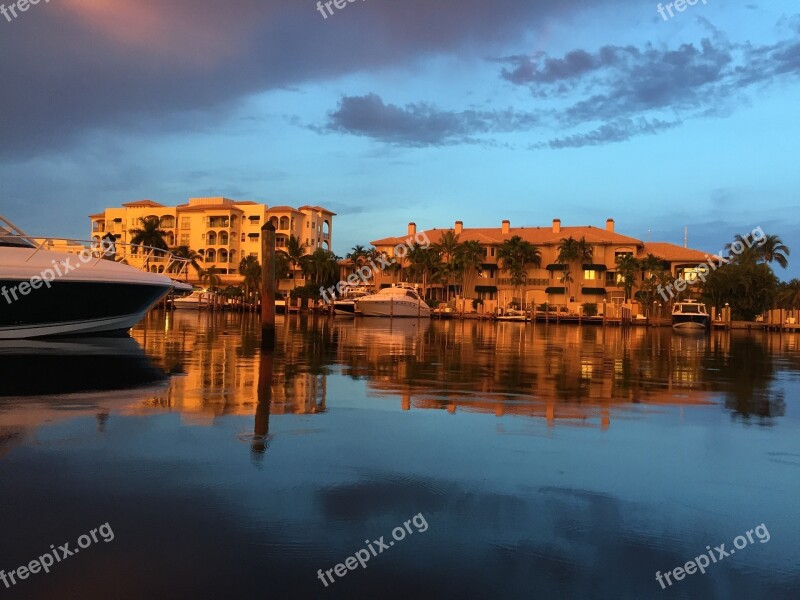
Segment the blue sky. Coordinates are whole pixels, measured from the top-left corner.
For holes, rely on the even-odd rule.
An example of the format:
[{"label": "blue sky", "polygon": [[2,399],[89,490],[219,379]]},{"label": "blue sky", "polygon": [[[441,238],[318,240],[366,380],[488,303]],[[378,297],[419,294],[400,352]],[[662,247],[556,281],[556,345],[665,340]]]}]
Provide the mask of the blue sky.
[{"label": "blue sky", "polygon": [[800,276],[800,168],[800,124],[795,115],[800,86],[800,10],[795,2],[781,0],[753,3],[709,0],[663,21],[654,2],[639,0],[500,0],[491,3],[474,0],[364,0],[323,19],[312,2],[177,0],[166,6],[153,0],[63,0],[58,4],[38,5],[11,22],[0,17],[0,98],[3,108],[0,123],[0,212],[33,234],[86,237],[90,212],[143,197],[171,205],[199,195],[220,195],[275,204],[319,204],[335,210],[334,250],[342,256],[355,244],[403,233],[409,220],[423,227],[449,227],[459,218],[467,227],[499,225],[506,217],[515,225],[546,225],[556,216],[566,225],[601,225],[612,216],[619,232],[645,239],[681,243],[687,226],[690,245],[710,252],[757,226],[781,236],[797,255],[781,278]]}]

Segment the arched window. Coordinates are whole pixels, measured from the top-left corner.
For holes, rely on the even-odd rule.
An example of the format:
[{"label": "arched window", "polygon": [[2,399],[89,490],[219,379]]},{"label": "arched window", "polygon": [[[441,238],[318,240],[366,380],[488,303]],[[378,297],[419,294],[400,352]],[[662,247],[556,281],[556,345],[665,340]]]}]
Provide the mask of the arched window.
[{"label": "arched window", "polygon": [[324,236],[329,236],[330,234],[330,224],[328,220],[324,220],[322,227],[322,232]]},{"label": "arched window", "polygon": [[272,217],[270,218],[270,222],[277,230],[278,228],[279,222],[277,217]]},{"label": "arched window", "polygon": [[207,235],[207,244],[210,245],[216,245],[217,243],[217,236],[216,232],[212,231],[209,231]]},{"label": "arched window", "polygon": [[206,253],[205,258],[205,262],[209,263],[213,263],[216,262],[216,252],[213,248],[209,248]]},{"label": "arched window", "polygon": [[228,261],[228,251],[225,249],[220,249],[218,253],[218,262],[223,263],[227,263]]},{"label": "arched window", "polygon": [[290,223],[289,218],[284,216],[280,218],[280,222],[279,229],[282,230],[287,230],[289,229],[289,225]]},{"label": "arched window", "polygon": [[223,231],[219,233],[219,240],[218,244],[223,246],[227,246],[229,243],[229,236],[227,232]]}]

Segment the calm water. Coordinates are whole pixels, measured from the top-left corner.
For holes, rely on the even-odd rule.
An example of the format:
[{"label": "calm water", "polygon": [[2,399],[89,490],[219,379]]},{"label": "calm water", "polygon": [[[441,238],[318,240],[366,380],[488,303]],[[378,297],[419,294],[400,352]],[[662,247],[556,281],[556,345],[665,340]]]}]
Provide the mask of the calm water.
[{"label": "calm water", "polygon": [[[98,542],[7,589],[0,581],[0,598],[797,598],[800,594],[800,335],[715,334],[708,338],[678,337],[665,330],[479,323],[295,318],[280,322],[276,352],[260,355],[257,324],[250,316],[153,313],[131,339],[0,344],[0,569],[11,571],[60,546],[108,522],[115,539]],[[731,551],[734,538],[763,524],[750,545],[663,590],[655,578],[720,545]],[[368,557],[354,569],[325,586],[317,576],[363,550]],[[378,554],[380,536],[388,547]]]}]

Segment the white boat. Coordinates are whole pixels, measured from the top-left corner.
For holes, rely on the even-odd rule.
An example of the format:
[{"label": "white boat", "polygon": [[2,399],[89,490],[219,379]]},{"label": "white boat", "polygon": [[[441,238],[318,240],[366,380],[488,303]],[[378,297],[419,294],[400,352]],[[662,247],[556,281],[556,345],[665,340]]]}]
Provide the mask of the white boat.
[{"label": "white boat", "polygon": [[525,322],[528,320],[526,312],[511,308],[498,308],[497,312],[495,315],[495,319],[499,321],[521,322]]},{"label": "white boat", "polygon": [[350,316],[355,316],[356,308],[356,300],[369,295],[369,291],[367,287],[362,285],[362,286],[347,287],[342,296],[333,302],[335,315]]},{"label": "white boat", "polygon": [[430,318],[432,310],[420,296],[415,287],[407,284],[397,284],[393,287],[382,289],[377,293],[364,296],[355,300],[357,309],[363,316],[374,317],[413,317]]},{"label": "white boat", "polygon": [[675,332],[704,332],[708,330],[710,326],[710,318],[705,305],[694,300],[687,300],[680,302],[676,302],[673,307],[672,312],[672,327]]},{"label": "white boat", "polygon": [[[39,241],[25,234],[0,215],[0,339],[22,339],[54,336],[121,333],[128,330],[141,320],[147,312],[174,288],[175,282],[164,274],[148,272],[108,259],[108,255],[96,243],[67,240],[68,244],[57,247],[51,240]],[[166,251],[138,248],[149,256],[160,251],[159,264],[167,273],[179,261]]]},{"label": "white boat", "polygon": [[191,309],[208,308],[213,301],[214,293],[203,290],[194,289],[191,293],[185,296],[173,298],[173,305],[175,309]]}]

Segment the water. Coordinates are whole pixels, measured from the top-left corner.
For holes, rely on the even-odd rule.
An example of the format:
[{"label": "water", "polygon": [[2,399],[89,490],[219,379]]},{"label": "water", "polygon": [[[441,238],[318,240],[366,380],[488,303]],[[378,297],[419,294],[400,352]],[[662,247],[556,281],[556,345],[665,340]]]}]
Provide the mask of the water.
[{"label": "water", "polygon": [[[690,598],[797,598],[800,589],[798,501],[800,497],[800,335],[715,333],[708,338],[674,336],[667,330],[483,323],[293,318],[279,322],[276,352],[260,355],[257,322],[249,315],[187,313],[154,313],[133,332],[133,339],[14,343],[0,345],[0,569],[13,570],[60,546],[109,523],[82,552],[0,591],[7,598]],[[749,530],[754,541],[705,569],[660,588],[655,571],[668,572],[724,543],[726,553]],[[360,551],[365,569],[354,558],[339,578],[334,567]]]}]

